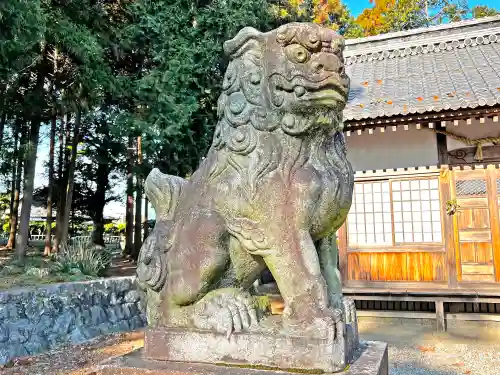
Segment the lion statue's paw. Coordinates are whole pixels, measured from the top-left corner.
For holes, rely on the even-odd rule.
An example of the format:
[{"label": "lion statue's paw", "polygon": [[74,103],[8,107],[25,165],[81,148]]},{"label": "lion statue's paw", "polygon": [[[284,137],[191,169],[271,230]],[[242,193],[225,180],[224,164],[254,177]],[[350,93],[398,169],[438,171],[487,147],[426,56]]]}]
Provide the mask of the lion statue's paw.
[{"label": "lion statue's paw", "polygon": [[197,304],[195,315],[193,317],[193,321],[196,328],[215,331],[221,333],[225,333],[229,339],[233,332],[247,331],[259,323],[255,301],[249,293],[243,292],[237,289],[228,288],[216,290],[208,294],[201,300]]}]

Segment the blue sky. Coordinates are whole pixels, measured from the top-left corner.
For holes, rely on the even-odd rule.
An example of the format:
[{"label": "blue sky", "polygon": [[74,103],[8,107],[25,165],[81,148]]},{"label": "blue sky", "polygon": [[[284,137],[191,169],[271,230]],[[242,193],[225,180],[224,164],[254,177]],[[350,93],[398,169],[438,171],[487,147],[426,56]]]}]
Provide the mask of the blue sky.
[{"label": "blue sky", "polygon": [[[49,126],[43,125],[41,130],[40,145],[39,143],[37,158],[35,180],[35,186],[38,187],[48,184],[47,172],[44,166],[48,161],[49,139]],[[108,203],[104,211],[105,216],[109,215],[115,217],[122,217],[125,213],[125,189],[126,185],[124,180],[122,182],[113,186],[114,193],[120,195],[122,199],[119,201]],[[150,218],[155,216],[154,215],[152,207],[150,204],[149,214]]]},{"label": "blue sky", "polygon": [[[344,3],[348,6],[351,11],[352,15],[355,16],[359,15],[364,9],[372,6],[368,0],[344,0]],[[500,9],[500,0],[469,0],[468,2],[470,7],[477,5],[486,5],[495,8]]]}]

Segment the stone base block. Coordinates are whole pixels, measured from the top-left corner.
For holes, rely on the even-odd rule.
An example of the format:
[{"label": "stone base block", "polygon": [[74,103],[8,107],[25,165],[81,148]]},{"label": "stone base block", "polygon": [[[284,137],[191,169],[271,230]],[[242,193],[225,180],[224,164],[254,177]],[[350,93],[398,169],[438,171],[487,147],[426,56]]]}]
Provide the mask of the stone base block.
[{"label": "stone base block", "polygon": [[228,338],[224,334],[192,329],[162,328],[153,328],[146,331],[144,356],[148,359],[153,360],[213,364],[263,366],[285,370],[307,370],[327,372],[333,372],[342,371],[351,361],[353,352],[349,345],[350,340],[345,325],[341,321],[337,326],[329,327],[321,337],[298,336],[258,332],[244,332],[234,333]]},{"label": "stone base block", "polygon": [[[141,349],[127,355],[115,358],[101,364],[92,375],[296,375],[297,373],[290,372],[258,366],[233,366],[179,362],[165,361],[158,361],[145,358],[143,350]],[[388,361],[387,344],[382,342],[366,342],[361,343],[354,362],[347,368],[343,372],[344,375],[388,375]]]}]

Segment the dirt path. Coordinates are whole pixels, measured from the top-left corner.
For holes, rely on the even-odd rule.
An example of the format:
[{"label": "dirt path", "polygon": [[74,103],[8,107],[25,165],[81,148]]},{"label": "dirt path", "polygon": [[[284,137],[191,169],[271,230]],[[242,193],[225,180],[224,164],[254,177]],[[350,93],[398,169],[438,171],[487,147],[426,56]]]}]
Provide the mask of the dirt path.
[{"label": "dirt path", "polygon": [[134,261],[127,259],[121,256],[121,254],[117,254],[113,257],[111,266],[107,272],[107,277],[127,276],[131,276],[135,275],[136,265]]},{"label": "dirt path", "polygon": [[10,363],[3,367],[0,367],[0,374],[5,375],[90,375],[94,370],[94,366],[106,359],[125,354],[142,347],[144,344],[144,336],[142,332],[132,332],[132,333],[108,335],[92,341],[86,344],[75,346],[66,346],[51,352],[37,356],[22,358]]}]

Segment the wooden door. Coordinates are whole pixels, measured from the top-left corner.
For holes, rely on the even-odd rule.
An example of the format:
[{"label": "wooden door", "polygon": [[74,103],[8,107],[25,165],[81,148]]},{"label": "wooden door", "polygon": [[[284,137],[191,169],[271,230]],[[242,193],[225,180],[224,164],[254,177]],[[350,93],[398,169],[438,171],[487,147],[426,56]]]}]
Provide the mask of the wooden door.
[{"label": "wooden door", "polygon": [[500,267],[494,267],[500,260],[500,254],[498,250],[500,245],[500,229],[498,225],[498,202],[496,170],[490,167],[486,169],[453,171],[452,194],[456,199],[457,209],[453,219],[454,223],[457,272],[457,278],[459,282],[493,282],[498,281]]}]

